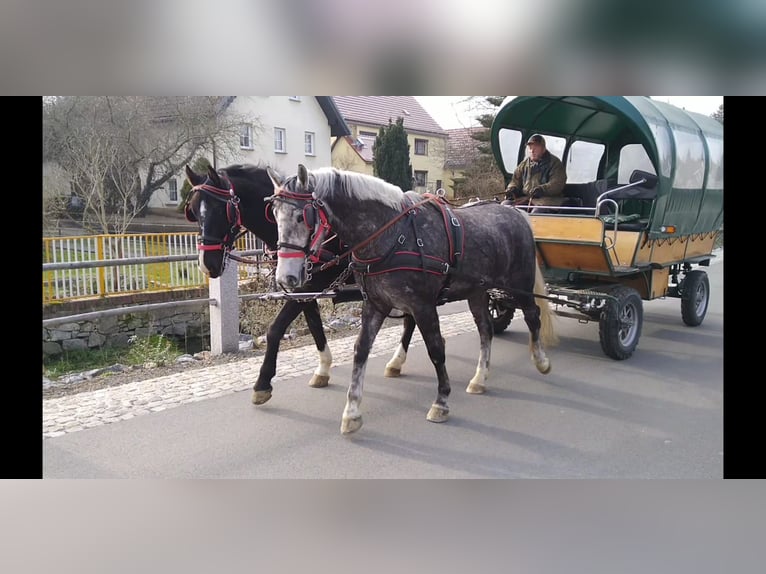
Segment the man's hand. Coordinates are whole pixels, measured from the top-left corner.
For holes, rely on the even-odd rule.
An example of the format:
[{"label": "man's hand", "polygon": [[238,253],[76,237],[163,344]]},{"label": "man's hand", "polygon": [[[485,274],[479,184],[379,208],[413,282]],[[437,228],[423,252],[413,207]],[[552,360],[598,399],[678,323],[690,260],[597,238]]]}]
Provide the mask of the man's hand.
[{"label": "man's hand", "polygon": [[543,188],[538,186],[533,189],[530,194],[531,198],[535,199],[543,196]]},{"label": "man's hand", "polygon": [[506,188],[506,199],[509,200],[513,200],[517,198],[516,189],[513,187],[510,187]]}]

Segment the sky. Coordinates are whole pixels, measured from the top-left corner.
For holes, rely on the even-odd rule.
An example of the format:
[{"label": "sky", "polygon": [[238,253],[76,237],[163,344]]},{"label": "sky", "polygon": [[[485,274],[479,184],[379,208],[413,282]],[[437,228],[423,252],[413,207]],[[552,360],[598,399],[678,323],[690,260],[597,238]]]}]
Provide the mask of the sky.
[{"label": "sky", "polygon": [[[476,116],[483,113],[476,103],[464,101],[470,96],[414,96],[423,107],[443,129],[450,129],[466,127],[479,124],[475,120]],[[687,110],[707,115],[714,113],[723,101],[723,96],[651,96],[652,98],[667,102]]]}]

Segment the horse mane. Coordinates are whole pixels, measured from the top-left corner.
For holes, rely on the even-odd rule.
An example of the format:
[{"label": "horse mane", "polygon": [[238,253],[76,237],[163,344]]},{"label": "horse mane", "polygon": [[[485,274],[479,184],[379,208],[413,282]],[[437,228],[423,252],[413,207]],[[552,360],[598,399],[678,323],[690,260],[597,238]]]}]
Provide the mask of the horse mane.
[{"label": "horse mane", "polygon": [[235,185],[235,192],[239,195],[242,193],[249,195],[255,192],[257,197],[265,197],[273,194],[273,185],[267,171],[267,164],[237,163],[218,169],[219,173],[229,178],[238,180],[238,185]]},{"label": "horse mane", "polygon": [[266,170],[268,165],[262,164],[243,163],[245,164],[233,164],[219,169],[218,172],[230,177],[249,178],[265,175],[268,177]]},{"label": "horse mane", "polygon": [[317,198],[336,198],[343,195],[362,201],[375,201],[397,210],[401,209],[404,194],[400,188],[381,179],[367,174],[343,170],[332,167],[322,167],[310,172],[314,177],[314,193]]}]

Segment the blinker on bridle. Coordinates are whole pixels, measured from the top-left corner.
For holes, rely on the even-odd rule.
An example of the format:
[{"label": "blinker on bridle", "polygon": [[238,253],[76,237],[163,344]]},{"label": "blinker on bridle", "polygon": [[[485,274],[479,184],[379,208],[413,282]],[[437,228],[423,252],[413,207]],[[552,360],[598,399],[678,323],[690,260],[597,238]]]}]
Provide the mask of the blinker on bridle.
[{"label": "blinker on bridle", "polygon": [[[308,229],[313,231],[308,245],[302,246],[284,242],[277,242],[277,257],[282,258],[306,258],[309,263],[317,263],[321,261],[319,253],[327,235],[331,228],[321,200],[315,199],[311,193],[298,193],[289,191],[281,186],[273,195],[264,199],[266,203],[266,218],[274,222],[272,210],[273,201],[281,201],[300,209],[302,205],[304,223]],[[285,252],[281,249],[289,249],[294,251]]]},{"label": "blinker on bridle", "polygon": [[[228,189],[221,188],[206,184],[197,185],[192,188],[185,207],[186,219],[193,222],[198,221],[190,213],[190,204],[194,191],[206,193],[209,198],[226,203],[226,209],[227,221],[231,226],[223,238],[205,236],[204,234],[199,235],[197,248],[201,251],[212,251],[221,250],[227,253],[231,250],[235,241],[244,233],[241,222],[241,215],[239,207],[240,199],[235,193],[232,183],[227,179],[229,185]],[[206,244],[206,240],[212,242]]]}]

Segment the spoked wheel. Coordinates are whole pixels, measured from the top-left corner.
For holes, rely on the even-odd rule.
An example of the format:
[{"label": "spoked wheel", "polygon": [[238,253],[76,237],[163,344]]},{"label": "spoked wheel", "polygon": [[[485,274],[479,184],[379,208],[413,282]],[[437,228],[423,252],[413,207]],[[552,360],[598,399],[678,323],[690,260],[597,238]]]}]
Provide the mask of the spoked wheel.
[{"label": "spoked wheel", "polygon": [[616,298],[616,302],[610,302],[606,307],[601,315],[599,323],[599,331],[601,347],[606,355],[616,360],[623,360],[629,358],[633,353],[638,344],[642,328],[643,310],[641,297],[635,289],[624,286],[619,286],[610,291],[610,295]]},{"label": "spoked wheel", "polygon": [[705,271],[699,270],[693,270],[686,273],[684,278],[680,287],[681,295],[681,307],[682,319],[685,324],[689,326],[699,326],[703,321],[708,307],[710,290],[708,277]]},{"label": "spoked wheel", "polygon": [[501,299],[490,297],[489,300],[489,308],[494,334],[502,333],[509,325],[515,312],[515,308]]}]

